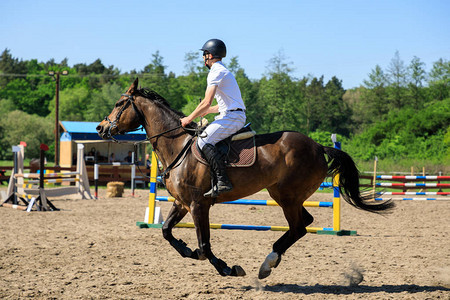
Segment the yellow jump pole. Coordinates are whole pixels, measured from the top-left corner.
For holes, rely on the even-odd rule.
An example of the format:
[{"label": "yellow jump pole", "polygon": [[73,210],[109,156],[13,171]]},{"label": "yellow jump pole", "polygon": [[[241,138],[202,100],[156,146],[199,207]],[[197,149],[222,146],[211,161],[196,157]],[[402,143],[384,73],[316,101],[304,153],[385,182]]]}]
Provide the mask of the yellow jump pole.
[{"label": "yellow jump pole", "polygon": [[[339,174],[336,174],[333,178],[333,231],[338,232],[341,230],[340,221],[340,213],[341,205],[340,196],[340,192],[339,188],[340,178]],[[333,141],[334,148],[341,150],[341,143],[337,141],[337,135],[332,133],[331,137],[332,143]]]},{"label": "yellow jump pole", "polygon": [[150,180],[150,189],[148,206],[146,211],[144,223],[152,224],[154,223],[155,209],[155,203],[157,192],[157,173],[158,163],[156,155],[154,151],[152,153],[151,165]]},{"label": "yellow jump pole", "polygon": [[334,195],[333,200],[333,230],[336,231],[340,231],[340,211],[341,205],[339,187],[339,174],[336,174],[333,178],[333,191]]}]

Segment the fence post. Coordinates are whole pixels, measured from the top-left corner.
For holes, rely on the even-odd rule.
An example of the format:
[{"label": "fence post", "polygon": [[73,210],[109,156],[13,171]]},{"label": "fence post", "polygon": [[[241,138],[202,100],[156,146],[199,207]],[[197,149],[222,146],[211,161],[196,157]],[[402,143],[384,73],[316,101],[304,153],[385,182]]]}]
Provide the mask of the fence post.
[{"label": "fence post", "polygon": [[[22,150],[17,146],[13,146],[12,148],[14,159],[14,167],[13,174],[15,174],[19,173],[18,172],[18,157],[17,159],[18,153]],[[18,193],[17,186],[16,181],[17,181],[14,176],[12,177],[11,177],[10,181],[13,180],[15,181],[14,187],[12,193],[13,191],[13,204],[16,205],[18,204],[17,197],[17,191]]]},{"label": "fence post", "polygon": [[135,161],[135,152],[132,152],[132,158],[131,175],[131,193],[134,198],[135,195],[135,172],[136,168]]},{"label": "fence post", "polygon": [[372,183],[373,187],[373,196],[375,200],[376,197],[376,181],[377,167],[377,163],[378,159],[377,156],[375,156],[374,161],[373,179]]},{"label": "fence post", "polygon": [[95,198],[98,199],[98,185],[99,171],[99,167],[98,163],[95,163],[94,166],[94,174],[95,190]]}]

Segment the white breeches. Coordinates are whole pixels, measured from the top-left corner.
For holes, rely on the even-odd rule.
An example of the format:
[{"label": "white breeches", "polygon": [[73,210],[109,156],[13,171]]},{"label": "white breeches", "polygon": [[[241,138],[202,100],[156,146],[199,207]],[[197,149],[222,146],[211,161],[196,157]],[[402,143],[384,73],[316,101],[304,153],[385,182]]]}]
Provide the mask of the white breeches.
[{"label": "white breeches", "polygon": [[244,112],[240,111],[227,111],[227,112],[219,114],[211,124],[207,126],[207,127],[198,139],[198,145],[201,150],[205,144],[209,143],[215,146],[219,142],[224,139],[230,136],[239,130],[245,125],[246,117]]}]

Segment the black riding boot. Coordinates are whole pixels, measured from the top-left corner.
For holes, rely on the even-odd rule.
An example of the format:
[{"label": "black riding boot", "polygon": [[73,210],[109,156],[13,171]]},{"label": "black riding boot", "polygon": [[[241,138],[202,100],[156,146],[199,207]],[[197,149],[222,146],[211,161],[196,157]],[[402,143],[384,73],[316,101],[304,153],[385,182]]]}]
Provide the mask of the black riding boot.
[{"label": "black riding boot", "polygon": [[212,186],[211,190],[204,194],[205,197],[217,197],[221,193],[231,191],[233,187],[226,173],[226,167],[225,163],[220,154],[217,150],[216,147],[210,144],[205,144],[202,151],[212,170],[217,178],[217,192]]}]

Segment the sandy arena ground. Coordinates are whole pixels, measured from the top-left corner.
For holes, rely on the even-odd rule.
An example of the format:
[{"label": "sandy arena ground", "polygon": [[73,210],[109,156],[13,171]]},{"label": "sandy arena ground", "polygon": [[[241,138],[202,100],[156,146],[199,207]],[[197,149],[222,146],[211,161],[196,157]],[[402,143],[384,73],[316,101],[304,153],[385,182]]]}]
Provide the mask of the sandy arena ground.
[{"label": "sandy arena ground", "polygon": [[[104,188],[98,200],[53,200],[54,205],[63,210],[56,212],[36,212],[28,213],[7,208],[0,208],[1,231],[0,262],[0,298],[11,299],[276,299],[450,299],[450,201],[398,201],[394,214],[384,217],[357,210],[343,202],[342,209],[342,229],[357,230],[358,236],[328,236],[309,234],[288,250],[280,264],[267,279],[257,280],[259,267],[282,232],[212,230],[212,250],[229,265],[240,264],[248,274],[244,277],[221,277],[207,261],[198,261],[182,258],[163,238],[160,229],[138,229],[135,221],[143,221],[148,199],[148,190],[140,190],[133,199],[127,189],[124,198],[105,198]],[[212,208],[211,222],[262,225],[287,225],[280,208],[276,207],[217,205]],[[331,226],[331,210],[326,208],[308,208],[316,219],[314,226]],[[193,229],[175,229],[175,237],[184,239],[193,249],[198,247]],[[312,200],[331,200],[331,194],[315,194]],[[363,281],[356,286],[349,285],[349,278],[354,278],[363,275]],[[164,217],[170,208],[171,203],[160,203]],[[267,193],[260,193],[248,198],[255,199],[267,199]]]}]

